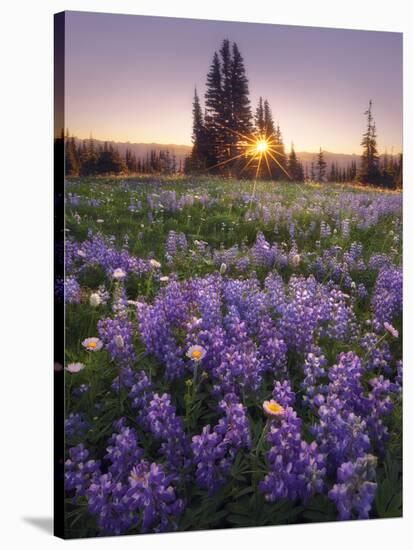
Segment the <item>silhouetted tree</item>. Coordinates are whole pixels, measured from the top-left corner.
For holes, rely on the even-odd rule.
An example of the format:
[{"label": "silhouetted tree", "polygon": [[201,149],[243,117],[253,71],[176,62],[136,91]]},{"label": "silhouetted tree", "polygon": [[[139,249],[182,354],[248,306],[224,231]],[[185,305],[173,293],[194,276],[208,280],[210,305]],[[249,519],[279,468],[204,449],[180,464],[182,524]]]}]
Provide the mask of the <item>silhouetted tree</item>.
[{"label": "silhouetted tree", "polygon": [[295,152],[294,146],[295,145],[291,144],[291,150],[288,159],[288,172],[292,180],[296,182],[300,182],[304,181],[304,172],[302,164],[299,161]]},{"label": "silhouetted tree", "polygon": [[332,182],[336,182],[337,180],[337,168],[335,163],[333,162],[332,162],[329,176],[328,177],[329,181]]},{"label": "silhouetted tree", "polygon": [[[223,97],[221,71],[221,66],[218,54],[215,51],[211,66],[207,76],[205,98],[205,123],[206,137],[208,145],[207,150],[207,165],[211,168],[217,164],[219,159],[222,142],[221,134],[224,121],[223,108]],[[185,165],[188,165],[189,160]]]},{"label": "silhouetted tree", "polygon": [[323,182],[326,170],[327,165],[324,159],[324,155],[322,150],[320,146],[319,154],[318,152],[316,166],[317,175],[317,179],[319,182]]},{"label": "silhouetted tree", "polygon": [[204,123],[202,111],[196,88],[195,88],[192,113],[193,115],[193,121],[192,138],[193,146],[187,167],[188,171],[195,172],[204,170],[208,162],[208,146],[206,133],[206,129]]},{"label": "silhouetted tree", "polygon": [[259,99],[258,105],[256,109],[254,120],[255,120],[255,125],[256,133],[259,135],[264,136],[266,135],[266,131],[264,117],[264,113],[263,100],[261,96]]},{"label": "silhouetted tree", "polygon": [[368,109],[364,112],[367,118],[367,126],[361,142],[363,148],[359,177],[360,182],[364,184],[378,184],[380,179],[379,162],[379,158],[377,148],[377,141],[376,128],[372,113],[372,100],[370,100]]},{"label": "silhouetted tree", "polygon": [[65,139],[65,176],[75,176],[79,174],[79,162],[76,145],[74,137],[69,137],[69,132],[67,129]]}]

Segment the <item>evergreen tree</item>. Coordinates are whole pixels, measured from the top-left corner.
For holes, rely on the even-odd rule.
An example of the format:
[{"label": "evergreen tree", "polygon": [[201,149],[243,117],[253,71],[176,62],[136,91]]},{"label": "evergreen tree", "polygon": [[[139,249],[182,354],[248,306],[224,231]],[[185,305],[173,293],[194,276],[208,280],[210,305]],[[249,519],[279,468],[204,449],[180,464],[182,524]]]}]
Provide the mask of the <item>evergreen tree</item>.
[{"label": "evergreen tree", "polygon": [[330,182],[336,182],[337,180],[337,171],[336,164],[333,162],[332,161],[330,173],[328,178]]},{"label": "evergreen tree", "polygon": [[97,159],[95,165],[95,173],[104,174],[119,174],[123,172],[126,172],[127,168],[118,150],[111,144],[105,142],[103,146],[98,150],[97,155]]},{"label": "evergreen tree", "polygon": [[302,164],[299,161],[295,152],[294,146],[292,142],[291,146],[291,150],[288,159],[288,172],[292,180],[296,182],[300,182],[304,181],[304,173]]},{"label": "evergreen tree", "polygon": [[288,171],[288,159],[286,154],[281,131],[279,125],[275,126],[271,108],[268,100],[264,100],[264,120],[265,136],[270,141],[272,152],[271,150],[272,158],[271,156],[267,159],[270,167],[270,172],[271,178],[275,180],[290,179],[291,174]]},{"label": "evergreen tree", "polygon": [[376,128],[372,113],[372,100],[370,100],[368,109],[365,113],[367,120],[367,126],[361,142],[363,149],[359,178],[360,182],[364,184],[378,184],[380,179],[379,162],[379,158],[377,148],[377,141]]},{"label": "evergreen tree", "polygon": [[256,133],[260,136],[266,136],[267,132],[266,131],[264,116],[264,112],[263,101],[262,97],[260,97],[259,100],[255,115],[255,125]]},{"label": "evergreen tree", "polygon": [[272,113],[270,105],[267,99],[264,102],[264,121],[265,133],[268,138],[275,139],[280,138],[280,131],[278,136],[276,136],[276,131]]},{"label": "evergreen tree", "polygon": [[[207,163],[209,167],[215,166],[218,162],[220,149],[222,142],[221,133],[224,120],[223,111],[223,97],[221,73],[221,66],[218,54],[215,51],[211,66],[207,76],[205,98],[205,126],[207,145]],[[186,172],[191,161],[186,159],[185,164]]]},{"label": "evergreen tree", "polygon": [[232,129],[244,135],[249,135],[252,131],[252,117],[249,96],[249,88],[243,59],[236,43],[234,41],[232,48],[231,73],[231,89],[232,111]]},{"label": "evergreen tree", "polygon": [[65,144],[65,176],[75,176],[79,174],[79,161],[78,159],[76,145],[74,137],[69,138],[69,133],[67,129],[64,142]]},{"label": "evergreen tree", "polygon": [[356,180],[357,172],[357,165],[355,160],[353,160],[351,164],[350,181],[354,181]]},{"label": "evergreen tree", "polygon": [[403,188],[403,155],[401,152],[395,167],[394,179],[395,187],[399,189]]},{"label": "evergreen tree", "polygon": [[320,146],[319,154],[318,152],[316,165],[317,175],[317,179],[319,182],[323,182],[326,170],[327,165],[324,159],[324,155],[322,150]]},{"label": "evergreen tree", "polygon": [[195,87],[192,113],[193,115],[193,121],[192,138],[193,146],[188,167],[191,172],[205,169],[208,159],[208,145],[206,137],[206,131],[203,118],[202,110],[196,88]]},{"label": "evergreen tree", "polygon": [[315,164],[314,157],[311,162],[310,173],[310,177],[311,181],[315,181],[316,176],[315,175]]}]

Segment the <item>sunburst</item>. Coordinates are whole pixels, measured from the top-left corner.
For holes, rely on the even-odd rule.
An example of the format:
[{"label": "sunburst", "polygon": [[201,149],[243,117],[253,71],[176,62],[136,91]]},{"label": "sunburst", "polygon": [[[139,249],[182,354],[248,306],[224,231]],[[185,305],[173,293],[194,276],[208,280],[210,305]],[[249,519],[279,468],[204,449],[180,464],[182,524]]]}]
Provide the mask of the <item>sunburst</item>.
[{"label": "sunburst", "polygon": [[270,164],[269,160],[272,159],[276,164],[286,175],[290,179],[290,175],[283,165],[276,157],[280,157],[286,158],[286,155],[279,151],[279,147],[274,134],[267,135],[267,133],[252,134],[248,136],[226,127],[222,126],[223,131],[228,131],[237,137],[237,141],[232,144],[238,154],[236,154],[225,160],[214,165],[210,169],[225,165],[236,160],[244,158],[246,161],[240,172],[239,176],[256,161],[255,178],[258,178],[261,173],[262,166],[264,161],[269,173],[272,176]]}]

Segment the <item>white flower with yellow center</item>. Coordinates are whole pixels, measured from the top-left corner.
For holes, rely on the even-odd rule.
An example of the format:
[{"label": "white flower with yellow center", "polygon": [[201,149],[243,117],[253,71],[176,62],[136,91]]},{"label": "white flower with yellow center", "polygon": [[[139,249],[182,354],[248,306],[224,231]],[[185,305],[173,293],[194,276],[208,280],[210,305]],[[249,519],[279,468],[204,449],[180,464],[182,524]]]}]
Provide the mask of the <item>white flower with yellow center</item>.
[{"label": "white flower with yellow center", "polygon": [[281,405],[274,400],[268,400],[263,402],[263,410],[265,414],[269,417],[279,417],[283,415],[285,410]]},{"label": "white flower with yellow center", "polygon": [[206,350],[202,346],[196,345],[192,345],[188,350],[186,354],[190,359],[196,362],[200,361],[204,358],[206,354]]},{"label": "white flower with yellow center", "polygon": [[82,345],[89,351],[97,351],[103,348],[103,343],[99,338],[95,337],[90,337],[82,341]]}]

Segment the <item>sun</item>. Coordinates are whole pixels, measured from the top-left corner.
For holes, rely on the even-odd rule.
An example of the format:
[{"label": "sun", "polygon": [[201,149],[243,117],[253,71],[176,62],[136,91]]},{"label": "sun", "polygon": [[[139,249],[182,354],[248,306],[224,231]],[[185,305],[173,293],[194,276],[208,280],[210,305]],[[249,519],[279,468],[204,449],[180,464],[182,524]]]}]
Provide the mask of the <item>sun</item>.
[{"label": "sun", "polygon": [[233,143],[236,154],[212,166],[210,169],[225,165],[242,158],[246,161],[239,173],[240,176],[246,169],[255,165],[255,178],[259,177],[262,168],[265,164],[271,177],[271,162],[278,166],[286,175],[290,180],[291,178],[283,163],[278,159],[283,156],[286,160],[286,155],[280,149],[275,134],[264,132],[259,134],[253,133],[246,135],[222,125],[219,125],[224,131],[232,134],[236,139]]},{"label": "sun", "polygon": [[269,144],[267,140],[265,139],[260,139],[256,141],[255,146],[256,153],[261,154],[265,153],[268,149],[269,148]]}]

